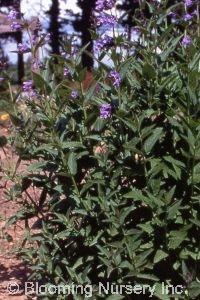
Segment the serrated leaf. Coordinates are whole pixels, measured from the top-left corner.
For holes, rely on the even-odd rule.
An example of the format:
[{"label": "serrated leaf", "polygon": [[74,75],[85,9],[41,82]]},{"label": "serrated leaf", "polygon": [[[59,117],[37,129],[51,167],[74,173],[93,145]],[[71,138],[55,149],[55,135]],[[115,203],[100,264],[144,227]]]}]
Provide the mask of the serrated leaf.
[{"label": "serrated leaf", "polygon": [[43,170],[44,172],[44,170],[49,171],[55,170],[57,167],[55,163],[47,161],[39,161],[41,162],[36,162],[31,164],[31,165],[27,167],[27,170],[31,172],[39,172]]},{"label": "serrated leaf", "polygon": [[165,156],[163,157],[165,161],[169,162],[173,165],[176,165],[180,167],[185,167],[185,164],[183,162],[173,158],[172,156]]},{"label": "serrated leaf", "polygon": [[181,232],[181,230],[179,231],[175,230],[170,232],[169,241],[169,248],[171,249],[175,249],[179,247],[182,242],[186,239],[187,235],[187,231],[183,230]]},{"label": "serrated leaf", "polygon": [[161,127],[157,127],[159,128],[155,128],[152,134],[153,135],[151,135],[145,140],[144,145],[144,149],[147,154],[149,154],[156,143],[161,137],[163,133],[163,128]]},{"label": "serrated leaf", "polygon": [[168,218],[169,220],[174,218],[178,211],[181,206],[182,200],[178,200],[180,201],[177,201],[171,205],[168,209]]},{"label": "serrated leaf", "polygon": [[124,195],[125,198],[130,198],[136,200],[143,200],[144,196],[141,190],[139,190],[135,188],[133,190],[129,192]]},{"label": "serrated leaf", "polygon": [[143,230],[143,231],[148,233],[149,234],[153,232],[153,228],[150,223],[145,223],[147,224],[138,224],[138,227]]},{"label": "serrated leaf", "polygon": [[169,256],[168,255],[168,254],[162,250],[160,249],[158,249],[155,255],[153,260],[154,264],[158,263],[159,262]]}]

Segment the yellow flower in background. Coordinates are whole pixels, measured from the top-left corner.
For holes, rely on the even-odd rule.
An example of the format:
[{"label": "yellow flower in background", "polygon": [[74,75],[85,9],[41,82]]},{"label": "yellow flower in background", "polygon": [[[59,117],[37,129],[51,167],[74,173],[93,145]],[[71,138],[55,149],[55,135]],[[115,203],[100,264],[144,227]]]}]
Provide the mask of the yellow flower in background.
[{"label": "yellow flower in background", "polygon": [[7,121],[9,118],[9,114],[7,113],[5,113],[1,115],[0,118],[1,121]]}]

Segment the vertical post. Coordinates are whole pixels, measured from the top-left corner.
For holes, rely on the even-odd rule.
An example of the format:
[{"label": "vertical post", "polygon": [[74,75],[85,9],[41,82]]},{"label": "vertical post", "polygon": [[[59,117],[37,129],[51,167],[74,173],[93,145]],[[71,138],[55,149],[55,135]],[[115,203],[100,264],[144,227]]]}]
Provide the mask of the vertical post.
[{"label": "vertical post", "polygon": [[58,21],[59,15],[59,1],[57,0],[53,0],[52,3],[51,7],[48,13],[50,18],[49,32],[52,34],[51,39],[51,45],[52,51],[54,54],[58,54],[60,53],[59,46],[59,19]]},{"label": "vertical post", "polygon": [[[23,56],[22,54],[18,54],[18,84],[21,84],[22,82],[22,80],[24,76],[24,63]],[[15,33],[15,39],[17,43],[18,45],[18,43],[22,43],[22,33],[23,32],[19,31]],[[21,13],[20,4],[20,0],[15,0],[13,6],[14,9],[18,12],[19,12],[19,16]]]},{"label": "vertical post", "polygon": [[[95,5],[95,0],[94,2],[89,0],[84,0],[84,4],[82,4],[82,46],[88,45],[86,49],[89,53],[92,53],[93,51],[93,42],[90,35],[89,29],[91,28],[92,24],[91,18],[93,10]],[[82,63],[83,67],[87,67],[88,70],[91,70],[93,67],[93,58],[86,53],[83,53],[82,56]]]}]

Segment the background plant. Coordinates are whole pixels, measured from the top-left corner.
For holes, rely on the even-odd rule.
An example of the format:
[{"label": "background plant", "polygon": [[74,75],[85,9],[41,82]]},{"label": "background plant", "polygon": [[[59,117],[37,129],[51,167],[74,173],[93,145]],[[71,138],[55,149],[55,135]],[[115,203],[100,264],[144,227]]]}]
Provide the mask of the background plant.
[{"label": "background plant", "polygon": [[[23,256],[32,266],[31,278],[42,283],[96,285],[100,282],[119,284],[157,284],[154,299],[198,299],[200,293],[199,280],[199,176],[200,172],[199,117],[199,3],[193,3],[196,10],[190,11],[191,7],[187,0],[169,8],[167,2],[141,2],[140,11],[147,8],[151,17],[145,20],[145,28],[136,13],[133,17],[137,25],[138,39],[131,42],[123,35],[117,35],[115,29],[113,40],[100,36],[95,31],[91,33],[97,44],[104,39],[104,46],[100,51],[97,59],[98,67],[92,71],[92,79],[86,89],[84,80],[88,75],[87,70],[82,68],[81,57],[84,48],[77,51],[69,41],[63,41],[63,55],[50,58],[42,69],[32,72],[32,81],[25,84],[27,95],[21,98],[20,105],[14,103],[11,113],[14,124],[12,141],[20,158],[30,160],[30,165],[12,189],[21,197],[23,205],[20,211],[10,219],[11,223],[23,218],[27,221],[31,216],[38,216],[41,224],[40,232],[34,233],[30,230],[26,237],[29,246],[21,248]],[[161,282],[168,284],[184,286],[184,292],[180,295],[161,295]],[[137,299],[135,295],[94,295],[95,299]],[[115,28],[118,19],[99,14],[97,7],[96,24],[103,18]],[[31,186],[38,189],[39,196],[35,201],[28,192]],[[102,62],[105,55],[109,56],[112,68]],[[71,299],[82,299],[80,295],[71,295]],[[168,18],[172,13],[175,19],[173,24]],[[142,295],[142,299],[149,298],[148,294]],[[29,195],[24,202],[24,194]],[[52,298],[47,294],[46,299]]]}]

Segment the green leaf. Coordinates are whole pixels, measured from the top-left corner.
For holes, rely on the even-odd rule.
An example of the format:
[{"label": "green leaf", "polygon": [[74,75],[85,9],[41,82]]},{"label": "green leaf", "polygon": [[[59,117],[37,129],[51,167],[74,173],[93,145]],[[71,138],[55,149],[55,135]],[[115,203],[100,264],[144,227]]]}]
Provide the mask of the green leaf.
[{"label": "green leaf", "polygon": [[144,149],[147,154],[149,154],[156,143],[161,137],[163,133],[163,128],[161,127],[157,127],[159,128],[155,128],[152,135],[151,135],[145,140],[144,145]]},{"label": "green leaf", "polygon": [[67,142],[63,142],[61,145],[62,149],[66,149],[81,148],[85,148],[85,146],[80,142],[74,142],[76,141],[72,142],[71,141]]},{"label": "green leaf", "polygon": [[22,124],[22,120],[20,116],[20,118],[13,112],[9,112],[9,116],[11,121],[14,126],[21,126]]},{"label": "green leaf", "polygon": [[191,282],[188,290],[189,294],[189,295],[193,300],[194,298],[197,299],[196,296],[197,298],[200,294],[200,282],[194,281],[192,283]]},{"label": "green leaf", "polygon": [[111,255],[111,254],[106,248],[99,245],[96,245],[96,246],[100,252],[99,251],[99,255],[103,255],[107,257],[109,260]]},{"label": "green leaf", "polygon": [[188,80],[190,88],[193,90],[195,90],[197,87],[199,79],[199,72],[196,70],[192,70],[194,71],[190,71],[188,76]]},{"label": "green leaf", "polygon": [[165,285],[163,281],[161,285],[161,283],[156,283],[155,286],[154,297],[156,297],[161,300],[169,300],[171,299],[170,295],[168,295],[165,291]]},{"label": "green leaf", "polygon": [[54,171],[57,167],[57,165],[55,163],[47,161],[41,161],[33,163],[27,167],[27,170],[31,172],[38,172],[46,170],[46,171],[50,171],[54,169]]},{"label": "green leaf", "polygon": [[116,295],[110,295],[107,297],[105,298],[108,300],[120,300],[124,299],[124,296],[123,296],[119,294],[114,294]]},{"label": "green leaf", "polygon": [[144,79],[150,80],[154,79],[156,76],[156,72],[153,66],[147,63],[145,65],[144,63],[143,70],[143,76],[146,78]]},{"label": "green leaf", "polygon": [[117,114],[116,114],[119,120],[120,120],[129,128],[134,132],[136,131],[136,127],[134,122],[130,120],[125,120],[125,119],[120,117],[118,114],[118,111]]},{"label": "green leaf", "polygon": [[162,61],[166,61],[169,55],[172,53],[176,46],[179,42],[182,37],[181,35],[175,38],[171,38],[168,42],[168,43],[165,44],[165,49],[167,50],[162,51],[160,55]]},{"label": "green leaf", "polygon": [[124,195],[125,198],[131,198],[129,199],[139,200],[143,201],[145,196],[143,195],[142,191],[135,188],[133,190],[129,192]]},{"label": "green leaf", "polygon": [[186,230],[182,230],[178,231],[179,230],[173,230],[175,231],[171,231],[169,235],[169,248],[171,249],[175,249],[179,247],[183,241],[185,241],[187,237],[187,232]]},{"label": "green leaf", "polygon": [[170,220],[174,219],[174,218],[179,210],[179,209],[181,206],[182,200],[178,200],[180,201],[177,201],[170,206],[169,205],[168,212],[168,220]]},{"label": "green leaf", "polygon": [[40,74],[33,72],[33,78],[34,84],[36,88],[42,90],[42,91],[47,93],[48,95],[50,94],[52,90],[50,86]]},{"label": "green leaf", "polygon": [[76,175],[77,171],[77,165],[76,154],[73,152],[72,151],[69,155],[68,160],[68,167],[71,174],[71,175],[75,176],[73,175]]},{"label": "green leaf", "polygon": [[158,263],[159,262],[169,256],[168,255],[168,254],[162,250],[160,249],[158,249],[155,255],[153,260],[154,264]]},{"label": "green leaf", "polygon": [[153,250],[151,246],[151,249],[146,250],[141,253],[142,254],[137,255],[135,263],[135,267],[137,268],[141,268],[140,267],[145,265],[146,264],[148,260],[147,259],[152,253],[154,250],[154,248]]},{"label": "green leaf", "polygon": [[163,157],[165,161],[169,162],[174,166],[175,165],[181,167],[185,167],[185,164],[182,162],[176,159],[175,159],[171,156],[165,156]]},{"label": "green leaf", "polygon": [[142,273],[140,274],[141,273],[137,274],[137,278],[145,279],[155,281],[159,281],[159,278],[152,274],[144,273],[143,275]]},{"label": "green leaf", "polygon": [[147,234],[151,234],[153,232],[153,228],[150,223],[145,223],[147,224],[138,224],[138,227],[143,230],[143,231],[149,233]]}]

